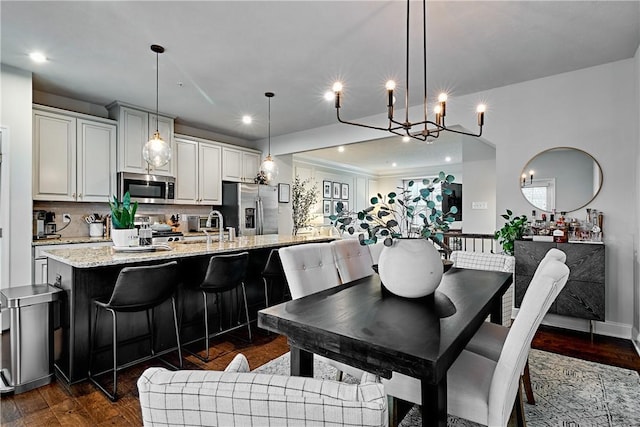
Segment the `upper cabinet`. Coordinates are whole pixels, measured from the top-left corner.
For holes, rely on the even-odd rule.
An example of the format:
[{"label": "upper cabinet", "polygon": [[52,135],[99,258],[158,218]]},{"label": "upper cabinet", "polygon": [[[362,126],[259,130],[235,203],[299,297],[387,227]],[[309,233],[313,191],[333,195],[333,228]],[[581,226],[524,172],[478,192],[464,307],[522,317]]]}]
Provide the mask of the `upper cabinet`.
[{"label": "upper cabinet", "polygon": [[[170,144],[175,153],[175,146],[173,138],[174,132],[174,122],[173,118],[161,115],[158,116],[156,128],[156,114],[145,110],[117,102],[115,102],[107,106],[111,118],[118,120],[118,141],[117,172],[147,173],[148,167],[142,155],[143,146],[153,135],[157,128],[164,141]],[[151,167],[149,171],[156,175],[175,176],[173,158],[168,164],[158,168]]]},{"label": "upper cabinet", "polygon": [[213,142],[190,137],[176,137],[175,144],[176,188],[175,203],[189,204],[217,205],[222,203],[222,181],[221,174],[222,146]]},{"label": "upper cabinet", "polygon": [[105,202],[116,191],[115,184],[116,141],[117,125],[111,120],[96,118],[63,110],[34,105],[33,114],[33,200]]},{"label": "upper cabinet", "polygon": [[223,170],[222,179],[227,181],[248,182],[253,183],[258,171],[260,164],[260,154],[254,151],[251,151],[227,147],[223,147],[223,161],[222,159]]}]

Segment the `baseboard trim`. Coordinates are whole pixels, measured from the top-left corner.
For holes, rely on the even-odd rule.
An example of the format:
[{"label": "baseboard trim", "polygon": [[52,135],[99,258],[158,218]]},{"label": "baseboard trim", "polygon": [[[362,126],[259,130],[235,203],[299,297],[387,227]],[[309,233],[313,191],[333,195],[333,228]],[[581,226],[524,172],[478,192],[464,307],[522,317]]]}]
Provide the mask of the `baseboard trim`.
[{"label": "baseboard trim", "polygon": [[640,355],[640,330],[633,328],[633,332],[632,333],[634,338],[631,340],[638,355],[639,357]]},{"label": "baseboard trim", "polygon": [[[640,344],[633,339],[633,334],[631,325],[608,321],[604,322],[598,321],[593,321],[593,333],[595,334],[619,338],[628,339],[633,342],[637,349]],[[552,314],[546,314],[542,322],[543,325],[578,331],[583,332],[590,332],[590,324],[589,320],[570,317]],[[519,310],[518,308],[513,308],[513,318],[516,317]]]}]

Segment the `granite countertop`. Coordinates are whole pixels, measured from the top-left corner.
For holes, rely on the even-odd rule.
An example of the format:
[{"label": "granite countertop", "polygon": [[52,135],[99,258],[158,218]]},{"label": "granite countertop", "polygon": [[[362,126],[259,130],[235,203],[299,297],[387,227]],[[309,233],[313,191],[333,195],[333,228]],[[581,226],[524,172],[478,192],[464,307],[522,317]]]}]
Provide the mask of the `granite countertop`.
[{"label": "granite countertop", "polygon": [[77,268],[88,268],[158,260],[168,260],[203,255],[236,251],[245,249],[247,250],[281,246],[291,244],[307,242],[318,242],[334,240],[334,237],[320,236],[264,235],[260,236],[242,236],[231,242],[214,242],[210,244],[203,242],[184,242],[169,243],[168,247],[172,250],[156,250],[152,252],[118,252],[109,246],[75,249],[50,249],[43,254],[52,259]]},{"label": "granite countertop", "polygon": [[32,246],[57,245],[70,244],[88,243],[107,242],[111,242],[111,238],[101,237],[96,237],[83,236],[79,237],[62,237],[58,238],[38,239],[32,241]]}]

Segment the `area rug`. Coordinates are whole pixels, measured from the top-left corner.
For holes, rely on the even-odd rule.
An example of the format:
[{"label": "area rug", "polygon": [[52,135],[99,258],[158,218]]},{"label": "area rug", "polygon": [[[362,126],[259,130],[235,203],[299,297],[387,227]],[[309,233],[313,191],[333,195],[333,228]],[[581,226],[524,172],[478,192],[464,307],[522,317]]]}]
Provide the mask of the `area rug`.
[{"label": "area rug", "polygon": [[[529,427],[618,427],[640,426],[640,377],[636,371],[609,366],[537,350],[531,350],[529,359],[532,384],[536,405],[525,404],[526,420]],[[289,355],[288,353],[254,370],[258,372],[288,375],[289,371]],[[314,361],[314,372],[316,378],[333,379],[336,375],[336,369],[322,362]],[[421,414],[418,407],[414,406],[399,425],[405,427],[421,425]],[[448,427],[476,427],[477,424],[450,416],[448,420]],[[358,380],[347,375],[345,381],[354,383]]]}]

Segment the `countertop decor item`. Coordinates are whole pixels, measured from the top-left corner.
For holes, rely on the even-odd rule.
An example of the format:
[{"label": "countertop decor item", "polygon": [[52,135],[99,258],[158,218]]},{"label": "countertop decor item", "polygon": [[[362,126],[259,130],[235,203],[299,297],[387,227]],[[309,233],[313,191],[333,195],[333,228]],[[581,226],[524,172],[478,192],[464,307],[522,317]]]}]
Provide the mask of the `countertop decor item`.
[{"label": "countertop decor item", "polygon": [[451,194],[452,189],[440,187],[440,183],[453,183],[455,176],[441,172],[433,180],[423,179],[420,186],[412,180],[402,187],[398,187],[398,192],[391,192],[385,197],[379,194],[371,199],[371,206],[357,213],[345,210],[342,202],[337,203],[337,213],[330,216],[332,223],[343,232],[354,234],[358,226],[363,232],[358,237],[362,244],[376,244],[380,238],[384,244],[378,263],[378,270],[382,281],[388,290],[397,295],[410,298],[417,298],[433,294],[440,282],[443,272],[443,267],[440,254],[431,241],[442,242],[444,232],[448,232],[450,223],[454,221],[453,215],[459,210],[453,205],[447,213],[437,208],[437,202],[442,202],[443,196]]},{"label": "countertop decor item", "polygon": [[384,131],[403,136],[406,142],[412,138],[422,141],[431,141],[440,136],[440,132],[450,132],[477,137],[481,136],[484,123],[484,115],[486,108],[484,104],[478,104],[477,109],[477,121],[479,129],[477,134],[449,128],[445,124],[447,93],[441,93],[434,108],[435,122],[429,119],[427,113],[429,109],[427,105],[427,27],[427,17],[426,0],[422,0],[423,60],[423,95],[422,93],[424,117],[422,121],[410,122],[409,117],[409,108],[411,104],[409,100],[409,69],[410,59],[409,55],[410,27],[410,0],[407,0],[406,17],[406,73],[404,93],[404,105],[405,117],[401,119],[394,118],[394,107],[396,82],[392,80],[387,81],[386,85],[387,97],[387,109],[388,123],[387,127],[377,126],[343,120],[340,116],[341,103],[343,86],[341,82],[335,82],[332,89],[335,99],[335,105],[337,120],[341,123],[372,129]]},{"label": "countertop decor item", "polygon": [[134,228],[134,220],[138,205],[138,202],[131,203],[129,192],[125,192],[121,203],[114,195],[113,200],[109,202],[111,213],[111,236],[115,246],[136,246],[138,237],[137,229]]},{"label": "countertop decor item", "polygon": [[514,241],[522,238],[527,226],[527,219],[526,215],[517,216],[513,216],[513,212],[507,208],[506,213],[500,216],[507,221],[503,227],[495,232],[495,239],[497,239],[501,245],[504,252],[508,255],[514,255]]}]

